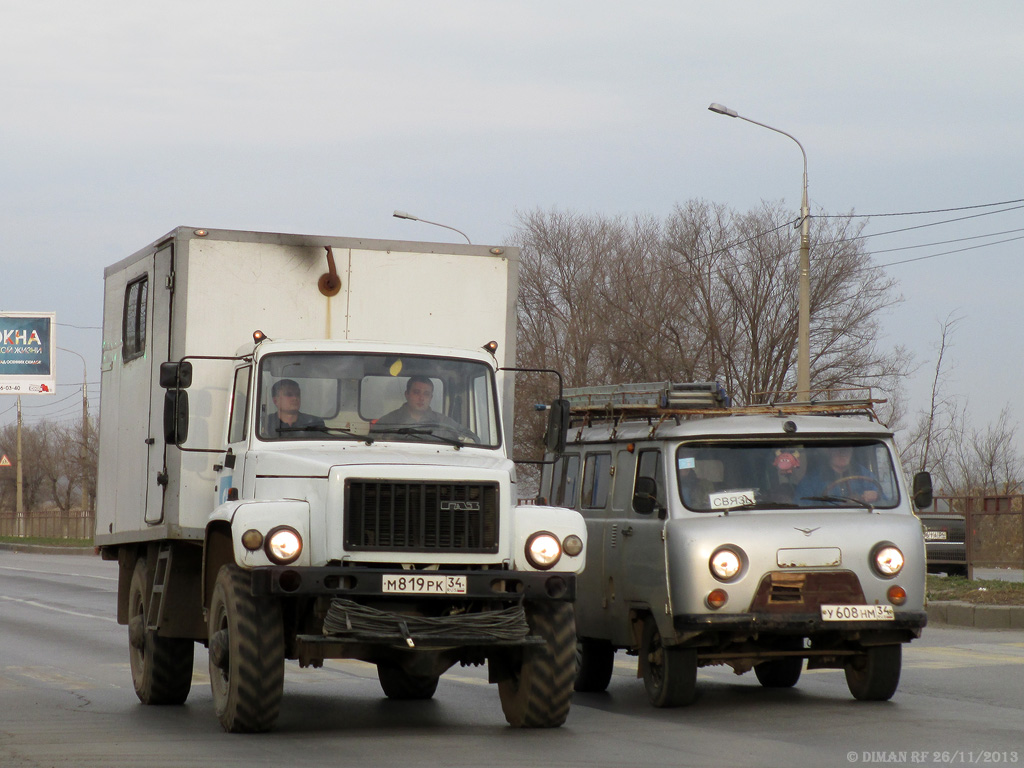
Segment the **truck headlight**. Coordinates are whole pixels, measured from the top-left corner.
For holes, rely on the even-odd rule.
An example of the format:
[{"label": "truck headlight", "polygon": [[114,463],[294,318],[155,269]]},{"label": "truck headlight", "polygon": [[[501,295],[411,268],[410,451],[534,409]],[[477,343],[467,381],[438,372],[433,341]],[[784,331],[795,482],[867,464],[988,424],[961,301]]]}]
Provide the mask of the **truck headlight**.
[{"label": "truck headlight", "polygon": [[900,573],[904,565],[904,557],[900,549],[894,545],[890,544],[883,544],[876,547],[874,551],[872,564],[875,570],[883,577],[893,577]]},{"label": "truck headlight", "polygon": [[712,555],[709,561],[709,566],[712,573],[716,578],[722,581],[728,581],[736,577],[741,571],[743,564],[743,560],[741,555],[735,548],[729,547],[719,547]]},{"label": "truck headlight", "polygon": [[294,562],[301,554],[303,545],[301,537],[297,531],[287,526],[282,526],[272,530],[266,537],[265,551],[269,559],[282,565]]},{"label": "truck headlight", "polygon": [[560,559],[562,552],[561,545],[557,537],[548,532],[539,532],[532,535],[527,541],[525,549],[526,558],[532,566],[540,570],[546,570],[552,568]]}]

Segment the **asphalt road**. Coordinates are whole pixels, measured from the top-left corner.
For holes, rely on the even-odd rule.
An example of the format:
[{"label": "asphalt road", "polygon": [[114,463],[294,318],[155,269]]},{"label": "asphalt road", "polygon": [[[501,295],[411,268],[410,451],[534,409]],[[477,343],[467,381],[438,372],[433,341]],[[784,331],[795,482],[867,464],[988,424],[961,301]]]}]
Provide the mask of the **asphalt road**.
[{"label": "asphalt road", "polygon": [[133,695],[127,660],[127,630],[114,622],[116,566],[94,558],[0,553],[0,765],[4,768],[160,768],[260,766],[588,766],[847,766],[857,764],[1024,764],[1024,632],[931,628],[905,650],[903,680],[891,703],[860,703],[851,699],[841,671],[806,671],[796,689],[763,690],[751,673],[737,678],[727,667],[702,669],[698,703],[675,711],[650,708],[635,674],[635,659],[620,654],[608,693],[577,695],[566,726],[549,731],[519,731],[505,726],[495,687],[487,684],[483,668],[454,669],[442,678],[436,697],[428,702],[391,702],[382,696],[373,666],[358,662],[328,662],[323,670],[302,670],[289,662],[279,728],[270,734],[247,736],[223,734],[214,715],[207,679],[205,649],[198,645],[192,694],[184,707],[143,707]]}]

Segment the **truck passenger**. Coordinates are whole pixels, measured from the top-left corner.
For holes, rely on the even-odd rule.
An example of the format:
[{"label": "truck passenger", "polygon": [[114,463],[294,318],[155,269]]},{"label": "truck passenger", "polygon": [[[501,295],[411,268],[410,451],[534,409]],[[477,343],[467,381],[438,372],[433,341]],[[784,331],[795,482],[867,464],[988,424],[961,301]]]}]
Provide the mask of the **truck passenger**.
[{"label": "truck passenger", "polygon": [[373,431],[388,431],[385,427],[393,426],[397,427],[438,426],[445,427],[459,431],[463,429],[459,423],[442,413],[436,412],[430,408],[433,396],[434,384],[428,376],[414,375],[409,378],[405,390],[406,403],[378,419],[372,427]]}]

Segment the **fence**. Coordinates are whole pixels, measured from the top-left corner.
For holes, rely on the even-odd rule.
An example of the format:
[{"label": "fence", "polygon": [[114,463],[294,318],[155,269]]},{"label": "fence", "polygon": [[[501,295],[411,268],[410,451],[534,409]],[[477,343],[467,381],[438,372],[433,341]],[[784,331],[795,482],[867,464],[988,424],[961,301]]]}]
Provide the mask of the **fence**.
[{"label": "fence", "polygon": [[967,562],[970,567],[1003,568],[1024,569],[1024,495],[1008,496],[960,497],[937,497],[936,509],[948,505],[949,512],[964,515],[966,526],[965,542]]},{"label": "fence", "polygon": [[65,512],[52,510],[24,512],[20,514],[13,512],[0,512],[0,537],[32,537],[66,539],[92,539],[94,535],[95,516],[93,511],[75,509]]}]

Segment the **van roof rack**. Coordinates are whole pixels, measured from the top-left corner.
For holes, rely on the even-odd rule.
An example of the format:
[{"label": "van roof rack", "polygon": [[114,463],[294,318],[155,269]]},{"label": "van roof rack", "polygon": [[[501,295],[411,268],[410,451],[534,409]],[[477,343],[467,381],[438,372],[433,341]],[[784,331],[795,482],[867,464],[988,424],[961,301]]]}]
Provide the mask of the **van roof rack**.
[{"label": "van roof rack", "polygon": [[810,400],[796,400],[797,393],[792,391],[753,394],[761,403],[738,406],[733,404],[723,385],[718,382],[693,382],[675,383],[659,382],[566,388],[563,395],[570,405],[572,423],[579,424],[628,420],[675,419],[710,416],[753,414],[795,415],[804,414],[862,415],[878,421],[874,406],[887,401],[874,398],[869,387],[841,389],[815,390]]}]

